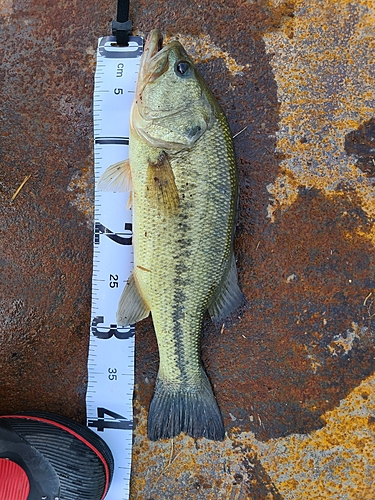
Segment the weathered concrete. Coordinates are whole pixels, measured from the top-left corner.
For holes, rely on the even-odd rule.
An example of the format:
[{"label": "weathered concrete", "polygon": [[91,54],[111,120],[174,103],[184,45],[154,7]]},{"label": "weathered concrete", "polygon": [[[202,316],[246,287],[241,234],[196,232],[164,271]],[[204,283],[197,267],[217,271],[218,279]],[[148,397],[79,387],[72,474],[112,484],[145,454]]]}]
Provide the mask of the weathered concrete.
[{"label": "weathered concrete", "polygon": [[[153,444],[146,439],[145,422],[158,364],[156,344],[150,319],[142,322],[137,330],[135,411],[138,423],[135,431],[132,499],[203,499],[374,499],[375,359],[374,332],[375,296],[374,253],[375,97],[375,7],[372,1],[273,1],[177,2],[139,0],[131,6],[135,32],[143,34],[157,26],[169,37],[179,37],[194,58],[226,112],[236,139],[241,195],[236,250],[241,285],[251,305],[236,325],[217,333],[207,319],[203,341],[203,357],[225,419],[228,437],[222,444],[182,437]],[[1,132],[0,180],[2,237],[1,322],[1,412],[43,408],[83,420],[90,295],[93,185],[91,101],[96,38],[108,32],[108,21],[114,17],[116,3],[34,2],[0,2],[3,25]],[[26,176],[32,175],[13,202],[10,198]]]}]

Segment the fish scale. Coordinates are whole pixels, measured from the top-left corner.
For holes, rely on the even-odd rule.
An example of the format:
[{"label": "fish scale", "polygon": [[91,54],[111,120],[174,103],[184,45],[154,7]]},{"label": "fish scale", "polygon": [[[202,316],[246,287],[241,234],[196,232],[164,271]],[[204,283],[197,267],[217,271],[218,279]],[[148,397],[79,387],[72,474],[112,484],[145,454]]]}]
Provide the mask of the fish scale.
[{"label": "fish scale", "polygon": [[[234,158],[226,153],[226,138],[219,121],[208,133],[208,137],[196,144],[193,150],[171,159],[171,165],[182,201],[180,215],[168,219],[159,213],[149,202],[144,188],[146,172],[144,168],[133,176],[138,179],[133,191],[138,194],[134,199],[134,232],[136,236],[134,256],[137,280],[150,307],[159,344],[161,374],[170,374],[169,379],[181,387],[188,380],[200,382],[200,360],[199,343],[202,321],[212,291],[219,284],[230,248],[234,213],[234,200],[236,189]],[[149,152],[141,146],[134,151],[141,166],[142,152],[146,164]],[[207,149],[206,141],[210,141],[213,151],[224,150],[219,157]],[[175,313],[182,308],[185,316],[175,322]],[[187,270],[181,272],[178,267],[183,263]],[[214,169],[220,159],[220,169]],[[223,170],[227,175],[219,175]],[[144,271],[136,266],[148,269]]]}]

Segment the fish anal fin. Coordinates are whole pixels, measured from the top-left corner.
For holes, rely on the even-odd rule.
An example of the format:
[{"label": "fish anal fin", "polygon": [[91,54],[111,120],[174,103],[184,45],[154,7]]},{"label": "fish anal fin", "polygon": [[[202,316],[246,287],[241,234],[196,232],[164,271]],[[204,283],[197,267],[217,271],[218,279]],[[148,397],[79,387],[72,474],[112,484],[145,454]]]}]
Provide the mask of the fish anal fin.
[{"label": "fish anal fin", "polygon": [[98,181],[97,185],[97,189],[101,191],[114,192],[121,192],[132,191],[132,181],[130,165],[129,160],[125,160],[116,163],[109,166],[101,176]]},{"label": "fish anal fin", "polygon": [[133,191],[130,191],[129,196],[126,207],[127,209],[131,209],[131,208],[133,204]]},{"label": "fish anal fin", "polygon": [[238,278],[236,264],[233,252],[232,252],[227,270],[210,303],[208,310],[212,320],[216,322],[221,322],[227,319],[231,319],[234,314],[246,305],[246,299],[238,284]]},{"label": "fish anal fin", "polygon": [[150,311],[148,306],[141,295],[133,272],[126,284],[119,301],[116,317],[118,325],[125,326],[138,322],[145,318],[149,315]]},{"label": "fish anal fin", "polygon": [[162,150],[156,162],[148,161],[147,177],[146,182],[146,196],[151,200],[149,201],[163,213],[170,214],[174,214],[178,213],[180,205],[179,195],[175,180],[174,174],[167,154]]}]

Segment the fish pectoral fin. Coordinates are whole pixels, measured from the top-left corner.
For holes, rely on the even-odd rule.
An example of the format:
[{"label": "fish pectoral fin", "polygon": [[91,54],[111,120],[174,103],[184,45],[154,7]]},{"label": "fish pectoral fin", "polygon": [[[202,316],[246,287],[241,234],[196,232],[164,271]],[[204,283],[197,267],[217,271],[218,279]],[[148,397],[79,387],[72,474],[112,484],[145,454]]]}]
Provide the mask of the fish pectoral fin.
[{"label": "fish pectoral fin", "polygon": [[174,214],[178,212],[180,205],[179,195],[175,180],[174,174],[167,154],[162,150],[156,162],[148,161],[147,177],[146,184],[146,194],[152,204],[153,204],[164,213],[170,214]]},{"label": "fish pectoral fin", "polygon": [[208,311],[213,321],[217,322],[225,320],[246,304],[246,299],[238,284],[238,278],[236,264],[233,252],[232,251],[229,264],[228,269],[214,295],[208,308]]},{"label": "fish pectoral fin", "polygon": [[122,326],[126,326],[140,321],[148,316],[151,311],[141,295],[134,276],[134,273],[131,274],[123,291],[118,305],[118,309],[116,314],[117,324]]},{"label": "fish pectoral fin", "polygon": [[97,189],[101,191],[114,192],[121,192],[132,191],[132,179],[130,165],[129,160],[125,160],[116,163],[108,167],[99,179],[97,185]]}]

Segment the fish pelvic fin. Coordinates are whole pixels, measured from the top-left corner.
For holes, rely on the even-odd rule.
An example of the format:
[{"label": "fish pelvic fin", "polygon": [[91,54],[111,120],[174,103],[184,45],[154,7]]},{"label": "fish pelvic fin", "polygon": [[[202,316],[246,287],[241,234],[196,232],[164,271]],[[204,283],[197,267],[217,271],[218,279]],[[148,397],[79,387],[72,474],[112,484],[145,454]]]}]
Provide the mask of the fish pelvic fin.
[{"label": "fish pelvic fin", "polygon": [[111,165],[106,169],[99,179],[97,185],[97,189],[101,191],[114,192],[121,192],[132,191],[132,179],[129,160],[124,160]]},{"label": "fish pelvic fin", "polygon": [[195,387],[191,390],[186,386],[176,390],[159,378],[157,380],[154,395],[150,407],[148,417],[148,438],[153,441],[171,438],[183,432],[194,438],[204,438],[216,441],[222,441],[225,436],[225,431],[222,417],[207,376],[202,367],[201,372],[201,383],[199,388]]},{"label": "fish pelvic fin", "polygon": [[208,311],[211,317],[214,322],[221,322],[235,315],[239,311],[246,306],[246,299],[238,284],[238,278],[236,264],[233,252],[232,251],[230,258],[228,270],[224,275],[222,280],[215,293],[208,307]]},{"label": "fish pelvic fin", "polygon": [[127,282],[120,298],[116,315],[117,324],[123,326],[127,326],[142,320],[148,316],[150,312],[150,310],[143,298],[140,292],[133,272]]},{"label": "fish pelvic fin", "polygon": [[167,154],[163,151],[161,151],[156,162],[148,161],[146,188],[147,196],[152,204],[159,209],[161,213],[172,215],[179,213],[180,203],[178,190],[176,185],[173,171]]}]

